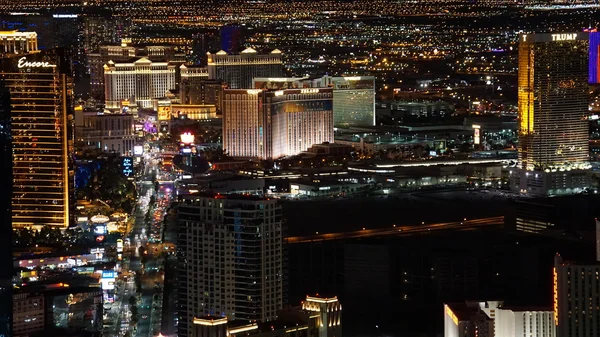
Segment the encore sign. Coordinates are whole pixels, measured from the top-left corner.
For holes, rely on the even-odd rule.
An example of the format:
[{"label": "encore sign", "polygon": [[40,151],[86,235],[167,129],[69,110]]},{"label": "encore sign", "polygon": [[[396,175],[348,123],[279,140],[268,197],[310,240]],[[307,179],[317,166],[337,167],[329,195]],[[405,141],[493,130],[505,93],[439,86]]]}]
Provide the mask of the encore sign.
[{"label": "encore sign", "polygon": [[53,68],[57,66],[46,62],[31,62],[27,61],[26,57],[23,57],[19,59],[18,64],[18,68]]}]

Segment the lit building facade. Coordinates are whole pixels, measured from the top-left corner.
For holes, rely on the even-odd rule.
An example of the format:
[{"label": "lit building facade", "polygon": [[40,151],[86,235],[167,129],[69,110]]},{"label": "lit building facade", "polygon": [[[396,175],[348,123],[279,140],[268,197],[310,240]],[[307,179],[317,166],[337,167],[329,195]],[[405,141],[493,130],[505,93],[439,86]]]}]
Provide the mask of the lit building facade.
[{"label": "lit building facade", "polygon": [[556,328],[553,311],[548,309],[506,308],[502,307],[496,310],[494,322],[495,330],[495,337],[556,337]]},{"label": "lit building facade", "polygon": [[137,55],[135,47],[129,46],[125,43],[120,46],[100,46],[98,52],[91,52],[87,53],[88,71],[90,75],[90,93],[92,98],[103,101],[105,88],[104,87],[104,67],[109,61],[121,63],[129,61]]},{"label": "lit building facade", "polygon": [[474,302],[469,301],[465,302],[444,304],[444,337],[557,337],[554,313],[550,308],[518,308],[505,306],[503,301],[496,301]]},{"label": "lit building facade", "polygon": [[[100,51],[100,46],[118,43],[121,41],[122,36],[127,35],[127,29],[123,22],[125,20],[120,18],[87,15],[82,18],[83,38],[83,47],[86,55],[92,54],[97,55]],[[108,61],[107,59],[106,62],[100,64],[100,71],[102,65]]]},{"label": "lit building facade", "polygon": [[[184,63],[185,55],[176,52],[175,47],[171,46],[155,46],[137,47],[129,45],[130,40],[123,40],[121,46],[100,46],[97,52],[87,54],[88,69],[90,76],[90,89],[91,97],[98,100],[105,100],[105,75],[104,77],[105,66],[110,62],[118,64],[124,64],[131,63],[141,58],[145,58],[153,62],[166,62],[177,67]],[[176,80],[178,75],[176,74]]]},{"label": "lit building facade", "polygon": [[302,309],[312,314],[311,317],[315,315],[316,321],[314,325],[318,328],[318,334],[315,336],[324,337],[341,337],[342,333],[341,329],[342,311],[342,307],[337,297],[326,298],[320,297],[307,296],[306,301],[302,303]]},{"label": "lit building facade", "polygon": [[93,112],[85,112],[80,109],[76,109],[75,114],[75,140],[82,143],[89,148],[97,148],[107,152],[119,153],[121,155],[133,155],[133,148],[135,144],[134,123],[134,118],[132,114],[108,114]]},{"label": "lit building facade", "polygon": [[209,79],[216,79],[224,81],[230,89],[247,89],[252,88],[253,77],[282,77],[284,72],[283,67],[281,51],[276,49],[267,54],[258,54],[257,51],[251,48],[247,48],[239,54],[230,54],[221,50],[215,54],[207,53]]},{"label": "lit building facade", "polygon": [[13,336],[26,336],[44,331],[45,327],[45,315],[46,311],[44,295],[35,293],[20,293],[13,296],[14,317],[13,318]]},{"label": "lit building facade", "polygon": [[187,195],[182,198],[178,211],[178,312],[179,316],[178,336],[192,336],[195,317],[215,316],[226,317],[230,320],[241,320],[249,323],[276,320],[278,310],[282,308],[284,300],[283,287],[283,272],[284,268],[281,206],[276,201],[257,197],[229,195],[208,195]]},{"label": "lit building facade", "polygon": [[4,59],[1,76],[10,93],[11,107],[11,125],[13,149],[13,180],[12,223],[14,228],[25,227],[40,227],[46,225],[61,229],[68,227],[70,220],[71,197],[74,175],[72,164],[73,137],[69,114],[72,95],[71,81],[59,70],[58,59],[55,54],[48,52]]},{"label": "lit building facade", "polygon": [[532,34],[520,36],[518,88],[519,121],[518,170],[511,171],[511,186],[513,190],[536,195],[575,193],[590,185],[590,180],[586,170],[590,167],[588,162],[589,152],[588,144],[589,136],[587,114],[589,97],[588,78],[589,42],[587,32],[562,34]]},{"label": "lit building facade", "polygon": [[268,90],[257,89],[241,90],[225,90],[223,104],[223,142],[224,148],[231,156],[266,160],[295,155],[305,151],[313,145],[325,142],[333,142],[333,115],[332,104],[333,94],[331,88],[307,88],[305,89]]},{"label": "lit building facade", "polygon": [[183,65],[180,66],[181,78],[179,91],[181,104],[200,105],[214,105],[220,114],[222,102],[224,85],[221,80],[208,79],[208,71],[206,67],[187,67]]},{"label": "lit building facade", "polygon": [[122,107],[122,101],[129,101],[130,105],[136,105],[141,108],[154,108],[157,104],[157,99],[165,97],[169,90],[175,89],[176,85],[176,65],[165,62],[153,62],[146,58],[141,58],[131,63],[115,63],[110,61],[104,66],[105,98],[105,107],[108,109],[118,109]]},{"label": "lit building facade", "polygon": [[271,158],[276,158],[295,155],[308,150],[312,145],[327,142],[333,142],[333,118],[332,101],[333,95],[331,89],[321,88],[323,89],[292,89],[280,91],[266,92],[267,101],[271,105],[267,107],[270,111],[272,127],[272,137],[270,154]]},{"label": "lit building facade", "polygon": [[500,302],[463,302],[461,303],[452,303],[444,304],[444,337],[494,337],[494,319],[496,311]]},{"label": "lit building facade", "polygon": [[14,30],[16,31],[0,31],[0,55],[5,55],[26,54],[38,51],[37,34],[36,32],[21,32]]},{"label": "lit building facade", "polygon": [[333,87],[333,107],[334,125],[337,127],[363,126],[371,126],[375,125],[375,78],[372,76],[361,76],[331,77],[325,76],[320,79],[321,85],[325,87],[329,86]]},{"label": "lit building facade", "polygon": [[554,275],[554,315],[557,326],[557,332],[559,337],[594,337],[600,335],[600,263],[587,263],[587,264],[564,261],[558,253],[555,258]]}]

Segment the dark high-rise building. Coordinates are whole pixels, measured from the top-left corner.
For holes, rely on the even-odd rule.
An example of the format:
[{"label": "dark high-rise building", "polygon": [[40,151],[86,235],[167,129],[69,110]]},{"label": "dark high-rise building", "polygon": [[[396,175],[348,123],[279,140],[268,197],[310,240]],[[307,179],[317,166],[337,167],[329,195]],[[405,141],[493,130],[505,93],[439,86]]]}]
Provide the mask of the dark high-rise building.
[{"label": "dark high-rise building", "polygon": [[252,196],[206,194],[185,196],[179,206],[178,215],[178,270],[177,274],[178,286],[178,336],[183,337],[194,336],[193,324],[197,319],[208,315],[243,321],[246,323],[270,321],[277,319],[277,311],[282,308],[284,299],[283,275],[284,271],[283,246],[283,235],[281,207],[276,200]]},{"label": "dark high-rise building", "polygon": [[214,54],[207,53],[208,61],[208,69],[209,79],[216,79],[223,80],[232,89],[248,89],[253,88],[253,78],[260,77],[274,78],[283,76],[282,52],[276,49],[267,54],[258,54],[257,51],[251,48],[247,48],[239,54],[229,54],[222,50]]},{"label": "dark high-rise building", "polygon": [[564,337],[594,337],[600,335],[600,294],[600,283],[598,280],[598,273],[600,273],[600,262],[583,262],[564,261],[558,253],[555,257],[555,261],[553,273],[554,277],[554,317],[557,331],[557,336]]},{"label": "dark high-rise building", "polygon": [[191,64],[196,65],[207,65],[207,53],[211,50],[218,50],[220,47],[219,43],[220,38],[219,31],[211,30],[197,33],[192,35],[192,48],[190,58]]},{"label": "dark high-rise building", "polygon": [[12,251],[12,228],[11,224],[12,220],[11,213],[12,169],[11,115],[11,104],[10,95],[7,87],[4,82],[0,82],[0,188],[0,233],[0,335],[11,336],[12,310],[12,272],[13,268]]},{"label": "dark high-rise building", "polygon": [[589,134],[587,118],[589,95],[588,78],[589,42],[587,32],[576,33],[542,34],[521,35],[519,46],[518,99],[519,111],[519,143],[518,148],[519,160],[519,170],[511,171],[511,186],[514,190],[529,194],[539,195],[575,193],[590,185],[590,179],[586,171],[589,167],[588,158],[588,148]]},{"label": "dark high-rise building", "polygon": [[233,53],[240,50],[243,44],[243,34],[242,26],[236,25],[226,25],[220,28],[220,33],[221,49],[228,53]]},{"label": "dark high-rise building", "polygon": [[60,66],[66,63],[59,56],[58,50],[17,57],[2,60],[0,76],[9,90],[11,103],[11,128],[13,148],[13,164],[12,227],[39,227],[47,225],[58,228],[67,228],[70,222],[72,198],[71,194],[73,185],[72,156],[73,139],[69,116],[72,92],[72,85]]}]

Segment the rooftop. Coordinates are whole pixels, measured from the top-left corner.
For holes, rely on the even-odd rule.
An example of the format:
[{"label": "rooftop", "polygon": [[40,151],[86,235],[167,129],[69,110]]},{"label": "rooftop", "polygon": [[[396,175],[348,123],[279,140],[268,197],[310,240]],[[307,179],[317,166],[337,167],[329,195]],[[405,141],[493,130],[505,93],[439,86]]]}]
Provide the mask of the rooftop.
[{"label": "rooftop", "polygon": [[17,30],[10,30],[8,31],[0,31],[0,38],[3,37],[26,37],[30,38],[37,37],[37,33],[35,32],[21,32]]},{"label": "rooftop", "polygon": [[182,196],[183,201],[189,200],[191,201],[197,197],[208,198],[221,199],[234,200],[257,201],[277,201],[274,199],[262,196],[246,194],[224,194],[209,192],[200,192],[188,195]]}]

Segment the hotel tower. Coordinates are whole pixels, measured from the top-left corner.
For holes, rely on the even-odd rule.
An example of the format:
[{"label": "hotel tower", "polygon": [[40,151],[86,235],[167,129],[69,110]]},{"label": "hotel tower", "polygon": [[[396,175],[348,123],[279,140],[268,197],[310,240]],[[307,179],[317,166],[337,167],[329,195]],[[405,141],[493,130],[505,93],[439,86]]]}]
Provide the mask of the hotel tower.
[{"label": "hotel tower", "polygon": [[519,36],[518,101],[519,117],[518,168],[510,170],[511,189],[533,195],[551,195],[577,193],[590,184],[588,154],[589,129],[587,118],[589,96],[588,77],[588,33],[578,31],[577,33],[533,34]]},{"label": "hotel tower", "polygon": [[10,108],[13,159],[12,228],[27,227],[41,227],[46,225],[62,229],[69,226],[72,183],[73,179],[71,149],[73,145],[69,123],[68,107],[72,89],[66,75],[59,70],[59,56],[53,52],[44,52],[2,59],[0,78],[10,93]]}]

